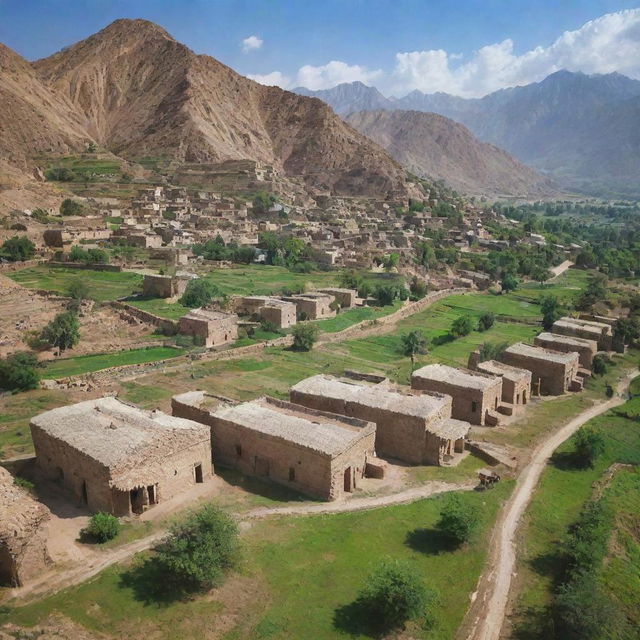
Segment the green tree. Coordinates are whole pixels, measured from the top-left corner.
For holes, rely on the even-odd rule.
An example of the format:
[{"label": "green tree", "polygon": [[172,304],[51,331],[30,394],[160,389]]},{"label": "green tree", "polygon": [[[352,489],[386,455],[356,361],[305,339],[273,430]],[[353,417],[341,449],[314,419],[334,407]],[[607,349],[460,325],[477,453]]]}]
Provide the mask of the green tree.
[{"label": "green tree", "polygon": [[375,296],[381,306],[388,306],[392,304],[397,296],[397,290],[395,286],[389,285],[377,285],[375,292]]},{"label": "green tree", "polygon": [[489,360],[499,360],[502,355],[509,345],[509,343],[507,342],[498,343],[486,342],[480,346],[479,353],[479,361],[482,362]]},{"label": "green tree", "polygon": [[205,306],[211,302],[213,298],[220,297],[222,294],[219,288],[212,282],[201,278],[190,280],[188,283],[184,293],[179,301],[181,305],[191,308],[197,308]]},{"label": "green tree", "polygon": [[436,261],[436,257],[435,252],[431,244],[424,241],[416,243],[415,250],[416,255],[415,258],[416,263],[428,269],[429,268],[433,267]]},{"label": "green tree", "polygon": [[342,271],[339,275],[339,282],[342,287],[352,289],[359,290],[364,283],[364,279],[361,274],[354,270],[349,270],[347,271]]},{"label": "green tree", "polygon": [[404,355],[410,358],[411,362],[411,372],[413,372],[415,363],[415,356],[419,354],[423,354],[427,353],[427,339],[421,331],[416,330],[405,334],[401,335],[402,351]]},{"label": "green tree", "polygon": [[293,348],[299,351],[310,351],[317,340],[318,334],[318,328],[315,324],[307,323],[295,325],[292,331],[293,337]]},{"label": "green tree", "polygon": [[382,261],[385,271],[389,272],[397,266],[399,262],[400,256],[398,253],[391,253],[384,256]]},{"label": "green tree", "polygon": [[95,142],[92,141],[86,144],[86,152],[89,153],[96,153],[97,149],[97,146]]},{"label": "green tree", "polygon": [[277,198],[272,194],[265,191],[259,191],[255,196],[253,200],[253,211],[260,214],[267,213],[270,208],[277,202]]},{"label": "green tree", "polygon": [[89,288],[85,281],[80,278],[75,278],[71,280],[67,288],[67,295],[73,300],[77,300],[77,301],[90,299],[90,295]]},{"label": "green tree", "polygon": [[606,373],[607,369],[607,361],[603,354],[596,354],[593,359],[592,368],[593,374],[602,376]]},{"label": "green tree", "polygon": [[220,509],[208,504],[190,515],[183,521],[172,526],[168,536],[156,549],[156,557],[163,574],[168,581],[187,589],[208,589],[221,583],[225,572],[237,564],[239,545],[238,538],[238,527],[234,520]]},{"label": "green tree", "polygon": [[483,332],[489,329],[494,325],[495,321],[495,315],[491,312],[484,312],[480,317],[478,321],[478,328],[477,326],[478,331]]},{"label": "green tree", "polygon": [[39,364],[37,358],[33,353],[25,352],[17,352],[0,361],[0,389],[10,391],[18,390],[22,391],[38,388],[40,376],[38,372]]},{"label": "green tree", "polygon": [[503,292],[508,293],[515,290],[519,285],[519,281],[512,273],[508,273],[504,275],[501,283]]},{"label": "green tree", "polygon": [[538,282],[542,285],[553,276],[553,275],[549,269],[541,265],[535,265],[530,274],[532,279]]},{"label": "green tree", "polygon": [[553,295],[545,295],[540,298],[540,304],[543,317],[542,324],[544,329],[547,331],[551,330],[553,325],[562,315],[559,302],[557,297]]},{"label": "green tree", "polygon": [[577,309],[585,311],[590,309],[596,302],[604,302],[608,299],[607,280],[606,276],[599,274],[593,274],[588,281],[584,291],[581,294],[576,301],[575,305]]},{"label": "green tree", "polygon": [[84,210],[84,206],[78,201],[74,200],[70,198],[66,198],[61,204],[59,210],[61,215],[66,216],[76,216],[81,214]]},{"label": "green tree", "polygon": [[605,440],[602,434],[590,427],[582,427],[577,433],[575,437],[575,455],[580,464],[586,467],[593,467],[595,460],[604,453],[606,446]]},{"label": "green tree", "polygon": [[468,335],[473,329],[473,325],[472,318],[468,315],[463,315],[457,317],[452,324],[450,331],[452,335],[456,337],[460,337]]},{"label": "green tree", "polygon": [[31,259],[35,253],[35,245],[25,236],[14,236],[4,242],[0,250],[0,255],[8,260],[13,262],[18,261],[23,261]]},{"label": "green tree", "polygon": [[118,518],[109,513],[99,512],[92,516],[87,527],[83,529],[83,534],[89,537],[99,543],[104,543],[117,537],[121,530],[121,525]]},{"label": "green tree", "polygon": [[427,608],[435,599],[435,593],[426,587],[420,573],[416,567],[397,560],[386,560],[376,569],[368,579],[365,586],[360,593],[358,601],[366,610],[371,619],[383,630],[389,630],[397,628],[403,628],[406,622],[424,616],[427,612]]},{"label": "green tree", "polygon": [[47,180],[54,181],[60,181],[69,182],[74,180],[76,176],[74,172],[70,169],[65,167],[55,167],[45,171],[45,176]]},{"label": "green tree", "polygon": [[42,340],[51,346],[56,347],[63,351],[74,346],[78,343],[80,337],[79,332],[79,323],[76,314],[68,311],[58,314],[43,330],[41,336]]},{"label": "green tree", "polygon": [[467,500],[456,494],[451,494],[445,498],[444,504],[440,513],[440,518],[436,526],[451,542],[458,546],[470,541],[478,528],[480,523],[480,518],[478,508]]}]

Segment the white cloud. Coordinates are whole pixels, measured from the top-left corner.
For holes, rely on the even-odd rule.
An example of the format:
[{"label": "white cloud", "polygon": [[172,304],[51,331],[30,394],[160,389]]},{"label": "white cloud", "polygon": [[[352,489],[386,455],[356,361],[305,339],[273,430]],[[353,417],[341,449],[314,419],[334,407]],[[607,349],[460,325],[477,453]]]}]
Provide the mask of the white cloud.
[{"label": "white cloud", "polygon": [[640,79],[640,8],[608,14],[588,22],[575,31],[566,31],[549,47],[539,46],[520,55],[514,55],[514,42],[510,39],[488,45],[474,52],[469,60],[461,62],[456,66],[451,64],[460,57],[442,50],[403,52],[396,54],[396,63],[388,83],[388,89],[399,95],[418,89],[427,93],[442,91],[466,97],[478,97],[501,88],[539,81],[551,73],[563,69],[588,73],[609,73],[615,71]]},{"label": "white cloud", "polygon": [[261,84],[269,86],[278,86],[284,89],[291,88],[291,79],[283,74],[279,71],[274,71],[267,74],[248,74],[247,77]]},{"label": "white cloud", "polygon": [[263,40],[256,35],[252,35],[242,40],[242,52],[247,53],[257,50],[261,48],[263,44]]}]

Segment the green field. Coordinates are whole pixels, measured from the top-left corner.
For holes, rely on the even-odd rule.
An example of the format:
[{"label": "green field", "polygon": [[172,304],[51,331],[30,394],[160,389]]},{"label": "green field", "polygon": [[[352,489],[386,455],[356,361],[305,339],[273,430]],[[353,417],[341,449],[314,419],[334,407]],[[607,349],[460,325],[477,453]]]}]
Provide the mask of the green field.
[{"label": "green field", "polygon": [[79,279],[86,283],[91,297],[99,302],[109,301],[129,296],[142,285],[142,276],[136,273],[128,272],[114,272],[73,269],[42,265],[6,274],[12,279],[23,286],[32,289],[52,291],[66,296],[68,285],[74,280]]},{"label": "green field", "polygon": [[334,318],[319,321],[316,323],[321,332],[334,333],[341,331],[363,321],[371,321],[391,314],[398,310],[402,307],[402,302],[397,301],[393,304],[385,307],[360,307],[352,309],[348,309],[341,312]]},{"label": "green field", "polygon": [[[596,428],[605,436],[607,447],[605,454],[597,460],[594,468],[578,468],[568,463],[574,447],[575,437],[563,444],[558,450],[544,472],[525,519],[525,527],[520,539],[519,593],[514,620],[517,638],[538,639],[549,638],[548,610],[554,585],[558,579],[561,566],[561,545],[570,525],[575,522],[584,504],[592,497],[594,484],[601,478],[606,468],[616,462],[640,465],[640,432],[637,421],[624,417],[621,412],[628,403],[589,422],[589,426]],[[609,564],[602,579],[614,586],[630,567],[619,562],[615,565]],[[636,597],[640,595],[640,586],[637,582],[627,585],[626,590],[636,585]],[[640,560],[635,566],[640,570]],[[621,516],[626,511],[621,507]]]},{"label": "green field", "polygon": [[44,370],[43,378],[56,379],[88,373],[112,367],[133,364],[146,363],[173,358],[183,354],[184,350],[169,346],[157,346],[134,349],[112,353],[86,355],[60,359],[47,363]]},{"label": "green field", "polygon": [[174,320],[178,320],[183,316],[191,311],[191,309],[182,305],[178,302],[170,302],[166,299],[158,298],[148,298],[144,299],[136,299],[126,300],[126,303],[142,310],[163,318]]},{"label": "green field", "polygon": [[121,637],[189,640],[203,637],[203,632],[214,626],[225,640],[311,638],[315,640],[370,637],[363,634],[352,604],[373,567],[385,557],[402,558],[419,568],[427,584],[440,594],[433,612],[435,627],[427,631],[415,625],[410,626],[411,637],[450,640],[462,619],[485,560],[488,535],[498,507],[512,489],[512,482],[504,482],[491,492],[467,493],[464,497],[480,506],[483,520],[480,533],[474,543],[457,550],[449,550],[434,528],[442,502],[441,497],[368,511],[320,516],[280,518],[255,522],[244,536],[243,566],[240,573],[229,577],[226,585],[208,595],[184,601],[157,602],[150,596],[143,572],[124,567],[112,567],[86,583],[39,602],[5,613],[3,618],[22,625],[33,625],[55,612],[60,612],[92,630]]}]

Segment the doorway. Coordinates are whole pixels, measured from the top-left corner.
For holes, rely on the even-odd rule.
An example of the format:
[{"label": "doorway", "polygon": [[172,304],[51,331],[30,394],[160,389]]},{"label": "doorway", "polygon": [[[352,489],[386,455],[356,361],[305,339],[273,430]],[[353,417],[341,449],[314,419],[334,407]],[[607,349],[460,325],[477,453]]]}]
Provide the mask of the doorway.
[{"label": "doorway", "polygon": [[344,491],[349,492],[353,492],[353,478],[352,467],[347,467],[344,472]]},{"label": "doorway", "polygon": [[148,486],[147,487],[147,491],[149,503],[149,505],[152,505],[157,504],[157,498],[156,485],[150,485]]},{"label": "doorway", "polygon": [[130,493],[131,509],[134,514],[139,514],[143,513],[144,509],[144,491],[140,488],[135,489],[131,489]]},{"label": "doorway", "polygon": [[203,483],[203,475],[202,464],[199,464],[194,467],[195,477],[195,482],[198,483]]}]

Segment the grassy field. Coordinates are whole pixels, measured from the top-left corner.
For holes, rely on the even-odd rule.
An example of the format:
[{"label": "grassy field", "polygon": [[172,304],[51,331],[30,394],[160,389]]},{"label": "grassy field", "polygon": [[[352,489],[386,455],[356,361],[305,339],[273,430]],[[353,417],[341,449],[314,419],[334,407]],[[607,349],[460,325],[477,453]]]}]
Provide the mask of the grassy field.
[{"label": "grassy field", "polygon": [[535,283],[526,283],[510,295],[514,298],[530,302],[536,302],[542,295],[556,295],[562,304],[571,304],[578,296],[586,284],[591,272],[578,269],[569,269],[560,276],[551,282],[543,284]]},{"label": "grassy field", "polygon": [[[547,611],[554,585],[559,576],[561,545],[569,527],[577,518],[583,506],[593,496],[593,487],[608,466],[616,462],[640,465],[640,432],[637,421],[624,417],[621,413],[625,406],[612,410],[588,423],[603,434],[607,443],[606,453],[598,460],[593,468],[577,468],[570,463],[570,454],[574,448],[575,437],[563,444],[558,450],[544,472],[526,517],[524,529],[520,539],[520,558],[518,572],[519,590],[515,614],[513,621],[517,631],[515,637],[530,640],[548,638]],[[603,574],[612,585],[619,579],[620,571],[612,569],[615,575]]]},{"label": "grassy field", "polygon": [[166,299],[158,298],[148,298],[146,299],[135,299],[127,300],[126,303],[142,310],[153,314],[160,317],[173,320],[177,320],[192,310],[182,305],[178,302],[170,302]]},{"label": "grassy field", "polygon": [[88,373],[116,366],[145,363],[172,358],[183,354],[184,350],[168,346],[158,346],[101,354],[94,354],[61,359],[49,362],[44,369],[43,378],[49,378],[56,379]]},{"label": "grassy field", "polygon": [[142,283],[142,276],[136,273],[126,272],[108,272],[62,268],[43,265],[6,274],[12,279],[23,286],[32,289],[38,289],[56,292],[65,296],[69,285],[73,280],[80,279],[88,286],[90,296],[100,302],[113,300],[131,295]]},{"label": "grassy field", "polygon": [[438,591],[439,597],[434,609],[435,627],[429,631],[414,625],[409,629],[413,638],[450,639],[462,619],[485,559],[489,530],[499,506],[512,489],[512,483],[504,483],[491,492],[465,494],[465,498],[481,507],[482,527],[476,541],[462,549],[450,550],[434,528],[443,500],[439,497],[405,505],[360,512],[320,516],[281,518],[255,522],[244,536],[243,566],[239,574],[230,576],[226,585],[210,594],[185,601],[158,602],[151,597],[142,572],[130,567],[112,567],[84,584],[44,600],[4,614],[5,619],[21,625],[32,625],[55,612],[60,612],[92,630],[121,637],[189,640],[202,637],[203,631],[214,625],[224,640],[311,638],[317,640],[366,637],[352,605],[369,572],[385,557],[403,558],[420,569],[427,584]]}]

